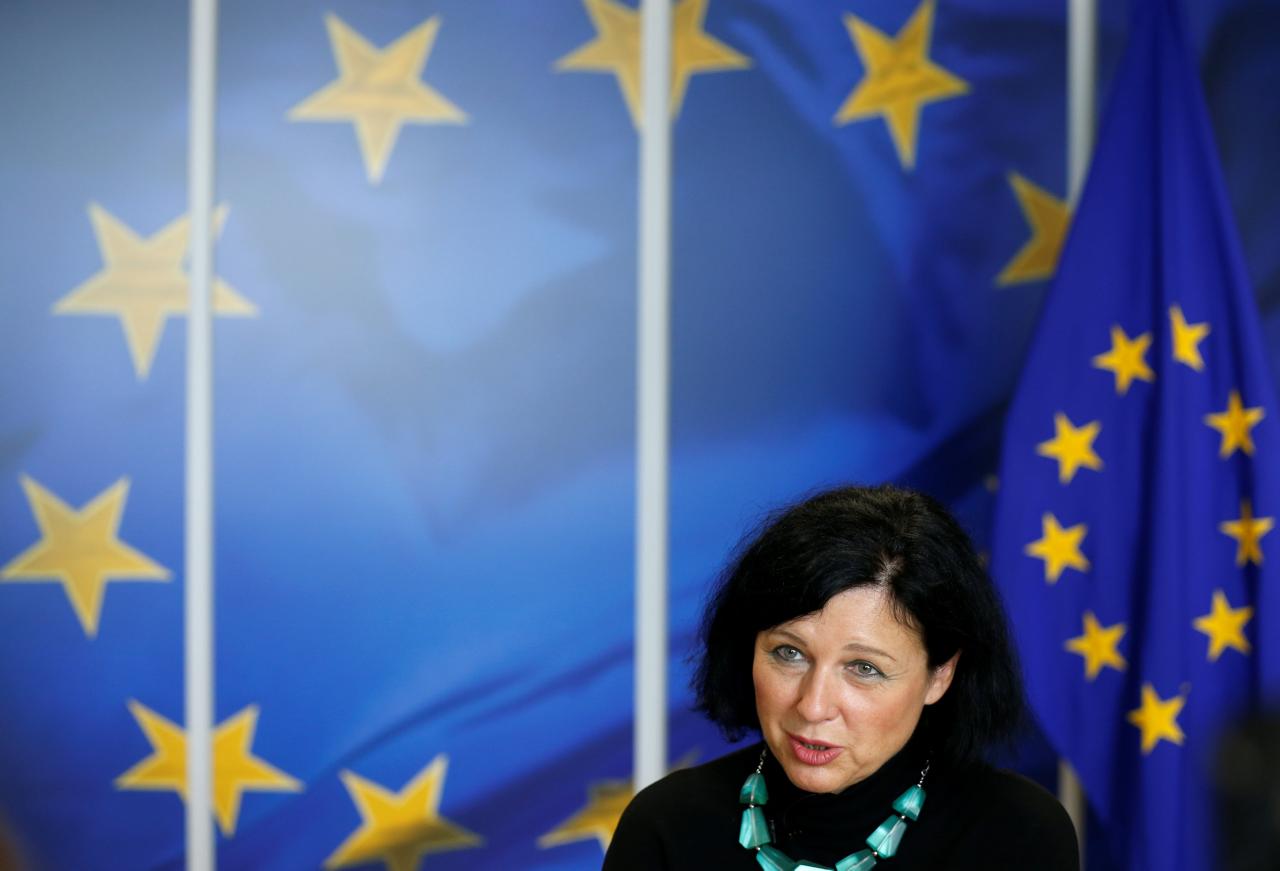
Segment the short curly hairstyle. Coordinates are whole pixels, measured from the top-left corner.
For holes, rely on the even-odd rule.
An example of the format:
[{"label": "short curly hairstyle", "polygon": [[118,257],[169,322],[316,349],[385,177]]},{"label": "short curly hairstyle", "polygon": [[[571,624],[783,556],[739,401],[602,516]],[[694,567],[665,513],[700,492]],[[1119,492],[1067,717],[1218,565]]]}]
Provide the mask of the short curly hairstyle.
[{"label": "short curly hairstyle", "polygon": [[752,678],[753,649],[759,632],[821,609],[837,593],[863,585],[881,586],[889,593],[898,620],[919,632],[932,668],[962,652],[950,688],[923,718],[934,759],[959,766],[973,763],[1012,738],[1023,722],[1024,700],[1020,673],[1000,598],[965,532],[943,506],[927,495],[889,485],[867,487],[851,486],[825,491],[771,516],[743,545],[712,591],[703,618],[693,683],[697,707],[733,741],[759,729]]}]

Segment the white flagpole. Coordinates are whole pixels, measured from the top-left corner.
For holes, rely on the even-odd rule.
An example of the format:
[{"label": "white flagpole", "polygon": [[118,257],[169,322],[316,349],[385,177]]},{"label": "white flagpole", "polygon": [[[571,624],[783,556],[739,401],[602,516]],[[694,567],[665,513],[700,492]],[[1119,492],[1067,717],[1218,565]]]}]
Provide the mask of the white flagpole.
[{"label": "white flagpole", "polygon": [[1078,199],[1086,176],[1094,141],[1097,115],[1096,96],[1097,41],[1096,0],[1069,0],[1068,69],[1068,200],[1073,209]]},{"label": "white flagpole", "polygon": [[665,775],[667,751],[667,600],[668,578],[670,333],[670,221],[671,143],[670,120],[671,0],[642,0],[641,68],[642,114],[640,141],[638,271],[637,414],[637,482],[636,541],[634,781],[637,790]]},{"label": "white flagpole", "polygon": [[[1096,0],[1069,0],[1068,21],[1068,202],[1073,212],[1078,202],[1086,176],[1094,142],[1097,112],[1096,89],[1097,45]],[[1085,867],[1085,838],[1087,806],[1082,784],[1069,762],[1064,758],[1059,760],[1059,798],[1072,820],[1080,846],[1081,868]]]},{"label": "white flagpole", "polygon": [[185,720],[187,733],[186,862],[187,871],[212,871],[215,865],[212,803],[213,785],[212,734],[213,704],[212,342],[211,331],[212,231],[217,0],[190,0],[190,100],[188,172],[190,279],[187,345],[184,644],[185,648]]}]

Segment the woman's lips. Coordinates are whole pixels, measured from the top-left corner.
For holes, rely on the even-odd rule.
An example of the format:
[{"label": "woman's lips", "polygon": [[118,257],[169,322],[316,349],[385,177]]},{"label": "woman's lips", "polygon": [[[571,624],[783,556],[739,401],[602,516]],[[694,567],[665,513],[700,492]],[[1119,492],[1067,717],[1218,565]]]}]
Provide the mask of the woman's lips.
[{"label": "woman's lips", "polygon": [[841,752],[842,748],[829,745],[822,742],[813,741],[788,733],[788,737],[795,757],[801,762],[807,765],[820,766],[827,764],[836,758]]}]

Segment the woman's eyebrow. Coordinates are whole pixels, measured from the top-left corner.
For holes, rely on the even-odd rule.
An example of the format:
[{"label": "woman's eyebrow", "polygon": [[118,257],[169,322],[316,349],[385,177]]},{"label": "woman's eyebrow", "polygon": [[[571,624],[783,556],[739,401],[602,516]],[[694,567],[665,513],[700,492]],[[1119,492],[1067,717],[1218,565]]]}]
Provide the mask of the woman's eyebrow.
[{"label": "woman's eyebrow", "polygon": [[[852,641],[842,647],[844,651],[875,655],[891,661],[897,663],[897,658],[883,649],[858,641]],[[800,646],[806,646],[807,642],[797,634],[787,629],[777,628],[765,633],[777,639],[790,642]]]},{"label": "woman's eyebrow", "polygon": [[896,663],[897,659],[891,654],[879,648],[859,642],[855,641],[845,645],[843,649],[847,651],[866,653],[880,656]]},{"label": "woman's eyebrow", "polygon": [[805,640],[795,633],[789,630],[780,628],[775,628],[765,633],[766,635],[778,637],[795,643],[799,645],[806,644]]}]

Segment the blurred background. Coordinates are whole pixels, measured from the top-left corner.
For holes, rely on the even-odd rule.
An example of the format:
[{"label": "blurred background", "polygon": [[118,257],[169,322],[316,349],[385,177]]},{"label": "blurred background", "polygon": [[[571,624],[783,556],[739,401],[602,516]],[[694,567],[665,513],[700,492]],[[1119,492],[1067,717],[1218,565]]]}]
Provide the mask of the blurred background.
[{"label": "blurred background", "polygon": [[[222,1],[218,49],[215,350],[216,680],[220,868],[597,869],[631,781],[638,128],[635,8],[628,0]],[[1066,226],[1066,2],[1033,0],[680,0],[676,6],[672,244],[670,763],[704,762],[726,745],[689,707],[688,659],[704,594],[734,546],[768,511],[827,484],[892,480],[926,489],[953,507],[985,549],[990,535],[1002,425]],[[0,865],[35,869],[180,868],[183,854],[182,589],[188,18],[186,3],[5,0],[0,6],[0,294],[0,838]],[[1271,0],[1198,0],[1185,12],[1274,373],[1280,373],[1280,52],[1280,8]],[[937,83],[926,99],[854,95],[885,45],[913,38]],[[1126,40],[1127,3],[1099,5],[1100,109]],[[1055,755],[1033,736],[1014,764],[1054,788]],[[432,813],[395,821],[416,800]],[[1089,867],[1112,867],[1101,847]]]}]

